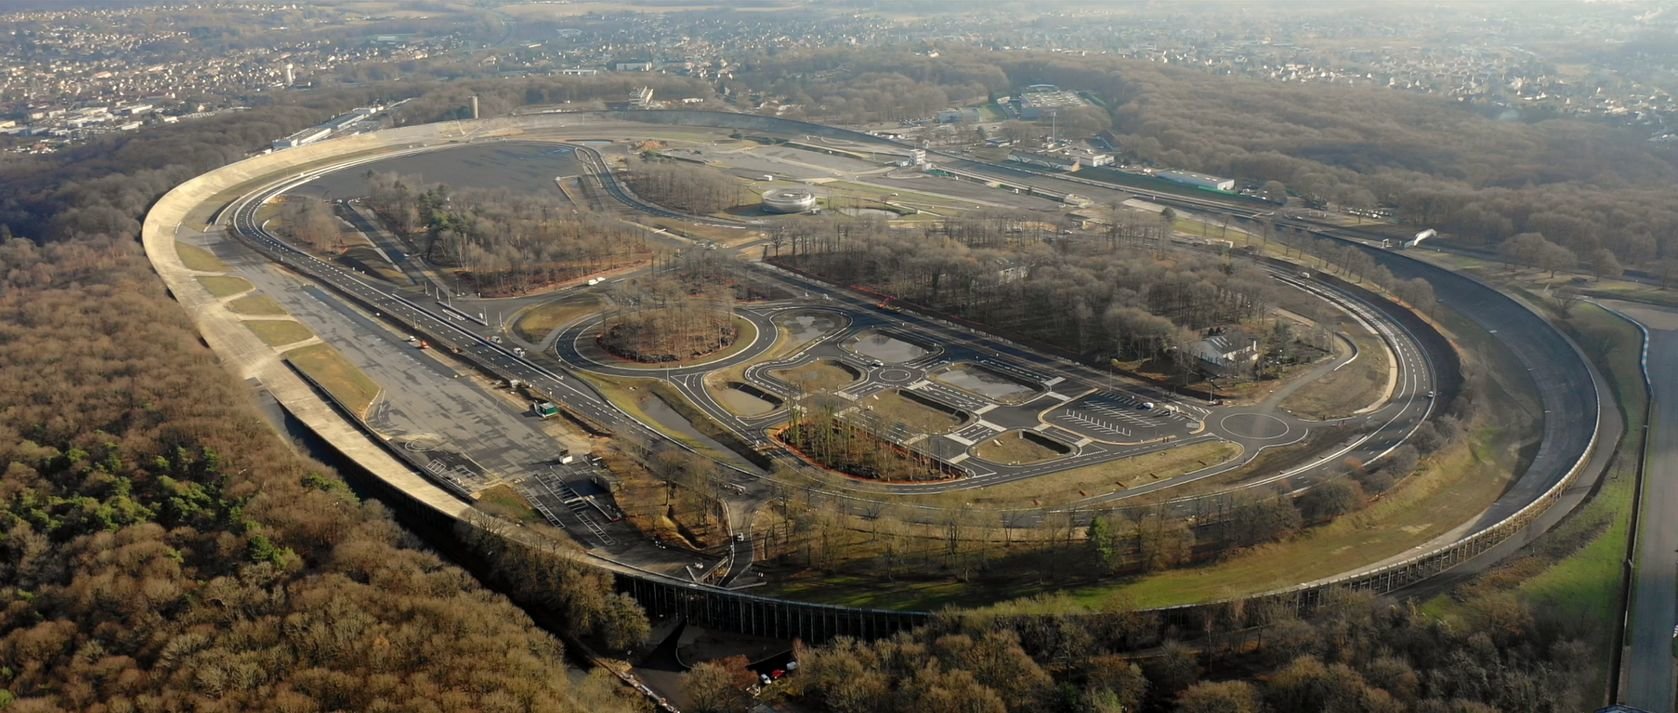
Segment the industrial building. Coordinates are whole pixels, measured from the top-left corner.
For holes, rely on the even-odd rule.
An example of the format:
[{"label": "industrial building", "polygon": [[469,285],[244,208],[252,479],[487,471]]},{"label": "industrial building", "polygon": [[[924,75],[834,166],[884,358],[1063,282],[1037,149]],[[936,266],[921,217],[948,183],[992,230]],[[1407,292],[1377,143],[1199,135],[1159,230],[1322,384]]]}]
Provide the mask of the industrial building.
[{"label": "industrial building", "polygon": [[1009,160],[1028,165],[1070,172],[1074,172],[1080,169],[1081,165],[1078,159],[1063,153],[1038,152],[1015,150],[1010,153]]},{"label": "industrial building", "polygon": [[332,128],[324,126],[317,126],[300,131],[282,139],[274,141],[272,145],[273,150],[279,150],[298,147],[317,142],[332,134]]},{"label": "industrial building", "polygon": [[334,118],[321,126],[333,131],[340,131],[355,123],[366,120],[381,111],[382,107],[374,106],[372,107],[358,107],[349,112]]},{"label": "industrial building", "polygon": [[1085,100],[1073,91],[1064,90],[1055,85],[1046,84],[1030,85],[1003,105],[1004,110],[1020,119],[1027,120],[1035,120],[1047,117],[1057,111],[1086,106]]},{"label": "industrial building", "polygon": [[794,214],[810,212],[816,208],[816,197],[813,192],[806,188],[800,187],[770,189],[762,194],[762,204],[765,212],[780,214]]},{"label": "industrial building", "polygon": [[1082,166],[1097,167],[1109,166],[1115,163],[1115,157],[1109,153],[1105,153],[1082,147],[1072,147],[1065,151],[1066,155],[1077,160]]},{"label": "industrial building", "polygon": [[1232,192],[1235,187],[1235,181],[1231,179],[1187,171],[1171,170],[1165,170],[1154,173],[1156,177],[1172,182],[1204,189],[1226,192]]}]

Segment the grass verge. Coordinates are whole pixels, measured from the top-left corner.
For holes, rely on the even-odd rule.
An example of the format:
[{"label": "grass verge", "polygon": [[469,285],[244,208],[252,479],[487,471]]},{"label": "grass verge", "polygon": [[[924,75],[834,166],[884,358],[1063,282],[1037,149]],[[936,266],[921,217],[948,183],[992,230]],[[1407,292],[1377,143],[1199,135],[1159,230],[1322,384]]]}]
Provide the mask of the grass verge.
[{"label": "grass verge", "polygon": [[175,245],[177,253],[181,261],[188,269],[204,272],[228,272],[228,266],[207,250],[176,240]]},{"label": "grass verge", "polygon": [[230,301],[227,306],[229,310],[238,314],[253,316],[284,316],[289,313],[280,305],[270,297],[260,294],[252,294]]},{"label": "grass verge", "polygon": [[202,276],[195,278],[213,297],[222,298],[240,294],[254,289],[251,283],[241,278],[228,276]]},{"label": "grass verge", "polygon": [[344,408],[359,416],[363,416],[381,391],[381,387],[363,372],[345,359],[337,350],[326,344],[316,344],[285,352],[285,360],[315,384],[326,391]]},{"label": "grass verge", "polygon": [[[656,380],[648,378],[638,379],[624,379],[579,373],[579,376],[587,381],[606,398],[636,421],[644,424],[670,439],[686,446],[709,459],[725,462],[738,462],[739,456],[724,445],[708,439],[698,427],[689,422],[689,430],[680,428],[652,416],[647,409],[648,399],[655,399],[669,406],[668,400],[655,394],[653,390]],[[674,400],[687,403],[678,397]]]},{"label": "grass verge", "polygon": [[493,515],[525,524],[546,523],[545,518],[539,514],[517,490],[506,484],[498,484],[480,491],[476,506]]},{"label": "grass verge", "polygon": [[348,248],[333,259],[340,264],[394,285],[406,285],[410,283],[405,275],[381,255],[370,245],[356,245]]},{"label": "grass verge", "polygon": [[573,322],[598,310],[600,304],[593,296],[581,296],[558,300],[541,304],[521,312],[511,326],[517,337],[529,343],[539,344],[554,330]]},{"label": "grass verge", "polygon": [[246,320],[241,323],[269,346],[278,347],[306,340],[315,336],[306,326],[291,320],[276,319],[278,320]]},{"label": "grass verge", "polygon": [[1241,453],[1241,446],[1226,441],[1215,440],[1187,445],[1039,476],[1025,480],[985,488],[966,498],[976,505],[1021,505],[1026,504],[1053,505],[1066,503],[1180,475],[1230,460]]},{"label": "grass verge", "polygon": [[1518,439],[1507,431],[1482,426],[1468,440],[1430,458],[1424,471],[1408,479],[1365,510],[1303,533],[1291,540],[1266,545],[1218,563],[1151,574],[1113,584],[1076,589],[1075,598],[1091,607],[1116,596],[1133,600],[1138,607],[1201,602],[1256,593],[1344,573],[1403,553],[1466,522],[1489,506],[1505,489],[1516,464]]}]

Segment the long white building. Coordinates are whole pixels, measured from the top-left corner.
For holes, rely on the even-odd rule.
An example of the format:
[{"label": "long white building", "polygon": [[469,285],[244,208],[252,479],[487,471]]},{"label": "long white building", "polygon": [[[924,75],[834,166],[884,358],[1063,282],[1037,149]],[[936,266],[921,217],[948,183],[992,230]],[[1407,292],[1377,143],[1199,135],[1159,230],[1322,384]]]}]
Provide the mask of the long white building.
[{"label": "long white building", "polygon": [[1171,170],[1157,171],[1154,176],[1176,183],[1212,190],[1229,192],[1235,189],[1235,181],[1231,179],[1187,171]]}]

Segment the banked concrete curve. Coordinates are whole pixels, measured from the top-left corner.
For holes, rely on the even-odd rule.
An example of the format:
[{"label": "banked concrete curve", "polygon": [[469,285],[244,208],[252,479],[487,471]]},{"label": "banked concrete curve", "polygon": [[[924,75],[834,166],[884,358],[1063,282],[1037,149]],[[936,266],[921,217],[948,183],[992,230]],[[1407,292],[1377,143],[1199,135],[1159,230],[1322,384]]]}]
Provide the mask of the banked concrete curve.
[{"label": "banked concrete curve", "polygon": [[[831,127],[723,112],[670,112],[682,118],[633,116],[611,113],[544,114],[409,126],[327,140],[317,144],[255,156],[205,173],[174,188],[155,203],[143,222],[142,243],[150,261],[176,300],[187,310],[207,344],[243,378],[255,378],[298,420],[367,471],[429,509],[453,519],[463,519],[472,507],[414,471],[316,394],[312,387],[278,360],[276,353],[225,311],[180,260],[174,241],[180,229],[203,230],[204,224],[182,225],[189,219],[206,223],[223,206],[205,206],[220,195],[231,203],[236,189],[296,173],[313,164],[419,146],[515,138],[559,129],[608,123],[654,125],[662,123],[708,124],[723,128],[754,128],[780,125],[803,130],[819,128],[838,136],[892,147],[892,142]],[[619,574],[664,587],[678,585],[760,606],[770,599],[690,585],[604,561],[595,561]],[[1516,514],[1500,521],[1512,521],[1541,509],[1580,471],[1590,449],[1558,479],[1548,482],[1531,502],[1515,505]],[[846,610],[861,616],[878,616],[886,612],[788,602],[792,606],[824,608],[830,617]],[[1482,521],[1474,538],[1483,542],[1490,531],[1503,529]],[[1296,595],[1303,588],[1329,587],[1346,580],[1336,578],[1289,590]],[[1368,581],[1368,570],[1349,574],[1349,579]],[[1388,562],[1377,568],[1386,572],[1408,563]],[[1587,362],[1582,366],[1592,382],[1599,379]],[[1595,445],[1595,418],[1591,418],[1590,446]],[[1411,560],[1438,558],[1438,549]]]}]

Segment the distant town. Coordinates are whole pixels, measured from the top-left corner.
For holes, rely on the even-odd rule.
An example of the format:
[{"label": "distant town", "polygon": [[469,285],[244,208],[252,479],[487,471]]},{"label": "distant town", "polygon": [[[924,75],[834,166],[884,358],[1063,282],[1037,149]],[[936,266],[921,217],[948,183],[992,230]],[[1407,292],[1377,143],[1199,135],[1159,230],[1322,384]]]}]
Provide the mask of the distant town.
[{"label": "distant town", "polygon": [[[1005,54],[1027,51],[1111,55],[1279,82],[1363,85],[1441,96],[1519,117],[1574,116],[1648,128],[1651,141],[1678,141],[1675,57],[1658,39],[1669,38],[1678,19],[1635,3],[1580,4],[1564,24],[1507,11],[1500,15],[1470,7],[1369,19],[1363,13],[1319,11],[1281,18],[1257,9],[1215,14],[1190,10],[1036,10],[1027,19],[993,5],[953,14],[905,17],[883,12],[798,5],[751,12],[707,10],[565,14],[546,10],[567,5],[504,5],[497,9],[428,15],[359,12],[355,3],[333,6],[241,2],[159,6],[116,10],[72,10],[0,14],[0,132],[12,152],[46,152],[96,136],[260,106],[276,92],[395,79],[654,73],[707,80],[735,110],[778,110],[777,96],[735,96],[730,83],[739,66],[803,48],[908,47],[931,56],[956,48]],[[1054,97],[1040,96],[1012,105],[1023,119],[1035,119]]]}]

